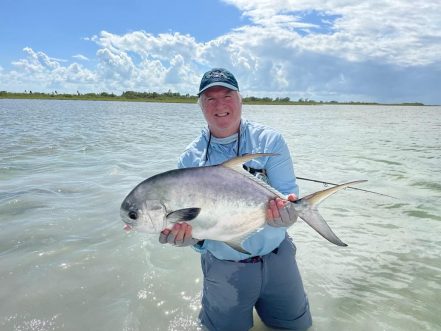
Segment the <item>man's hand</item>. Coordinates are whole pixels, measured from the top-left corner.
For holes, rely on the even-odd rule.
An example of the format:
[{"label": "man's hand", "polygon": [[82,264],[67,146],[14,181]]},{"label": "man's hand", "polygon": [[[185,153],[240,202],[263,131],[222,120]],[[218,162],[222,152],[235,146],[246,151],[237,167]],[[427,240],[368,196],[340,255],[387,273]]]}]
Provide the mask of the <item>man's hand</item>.
[{"label": "man's hand", "polygon": [[297,212],[294,207],[293,201],[297,200],[296,194],[291,194],[287,196],[287,201],[279,198],[269,201],[267,212],[267,223],[272,226],[277,227],[288,227],[295,223],[298,216]]},{"label": "man's hand", "polygon": [[168,243],[180,247],[195,245],[198,241],[192,237],[192,229],[190,224],[186,223],[177,223],[170,229],[164,229],[161,233],[158,241],[162,244]]}]

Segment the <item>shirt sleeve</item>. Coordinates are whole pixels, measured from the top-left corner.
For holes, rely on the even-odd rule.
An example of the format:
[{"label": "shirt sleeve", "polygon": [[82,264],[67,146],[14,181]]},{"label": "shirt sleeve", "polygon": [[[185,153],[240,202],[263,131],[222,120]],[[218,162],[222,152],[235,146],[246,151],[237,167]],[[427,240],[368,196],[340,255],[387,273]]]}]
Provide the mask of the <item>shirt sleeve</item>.
[{"label": "shirt sleeve", "polygon": [[265,167],[266,169],[269,184],[280,192],[286,195],[293,193],[298,197],[299,193],[299,189],[296,180],[293,162],[287,145],[283,137],[279,133],[274,141],[274,146],[271,150],[271,153],[279,154],[269,158]]},{"label": "shirt sleeve", "polygon": [[177,166],[178,170],[179,169],[185,168],[183,161],[183,157],[181,156],[178,161]]},{"label": "shirt sleeve", "polygon": [[177,165],[178,169],[193,167],[195,163],[196,162],[195,157],[191,152],[191,151],[187,149],[184,153],[180,155]]}]

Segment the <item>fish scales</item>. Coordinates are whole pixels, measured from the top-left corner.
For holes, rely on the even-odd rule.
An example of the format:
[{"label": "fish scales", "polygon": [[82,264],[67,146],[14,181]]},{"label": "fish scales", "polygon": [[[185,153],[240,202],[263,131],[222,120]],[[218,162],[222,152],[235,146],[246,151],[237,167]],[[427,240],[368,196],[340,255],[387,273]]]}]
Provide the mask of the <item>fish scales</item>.
[{"label": "fish scales", "polygon": [[276,196],[264,187],[251,180],[245,180],[243,175],[229,168],[219,167],[205,167],[203,168],[191,168],[176,170],[153,178],[149,184],[150,189],[144,197],[145,200],[161,200],[167,211],[171,211],[195,207],[202,208],[198,217],[191,221],[193,238],[201,239],[209,239],[226,241],[243,236],[258,229],[265,224],[266,208],[266,203]]}]

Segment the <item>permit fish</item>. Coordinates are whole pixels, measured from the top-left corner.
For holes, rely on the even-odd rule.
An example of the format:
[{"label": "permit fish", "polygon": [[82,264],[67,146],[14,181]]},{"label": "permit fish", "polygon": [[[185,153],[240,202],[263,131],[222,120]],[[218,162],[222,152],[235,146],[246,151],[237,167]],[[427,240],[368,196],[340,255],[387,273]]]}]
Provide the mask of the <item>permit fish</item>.
[{"label": "permit fish", "polygon": [[[192,237],[199,240],[211,239],[224,242],[238,251],[250,254],[242,248],[241,244],[244,240],[264,227],[266,223],[266,211],[268,202],[278,197],[286,200],[286,196],[243,169],[243,164],[248,161],[260,157],[271,157],[277,154],[265,153],[246,155],[234,158],[219,165],[203,167],[178,169],[167,171],[153,176],[139,183],[127,196],[123,201],[121,205],[120,213],[126,229],[134,229],[144,233],[158,234],[166,228],[171,228],[175,222],[189,222],[192,227]],[[317,207],[319,203],[331,195],[349,186],[364,182],[367,180],[357,180],[325,189],[303,197],[293,202],[299,217],[330,242],[340,246],[347,246],[334,233],[319,213]]]}]

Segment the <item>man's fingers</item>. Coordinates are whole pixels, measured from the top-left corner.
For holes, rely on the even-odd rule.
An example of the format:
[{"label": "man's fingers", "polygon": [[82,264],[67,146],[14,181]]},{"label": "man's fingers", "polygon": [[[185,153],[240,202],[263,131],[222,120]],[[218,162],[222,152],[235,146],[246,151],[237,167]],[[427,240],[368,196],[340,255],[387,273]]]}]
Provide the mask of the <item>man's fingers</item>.
[{"label": "man's fingers", "polygon": [[283,207],[279,209],[280,217],[283,223],[289,223],[290,219],[290,215],[288,211],[288,207]]},{"label": "man's fingers", "polygon": [[175,223],[171,229],[164,229],[160,234],[159,238],[159,242],[163,244],[168,243],[177,246],[181,247],[185,246],[192,245],[198,241],[192,238],[192,229],[190,224],[183,222],[185,223]]},{"label": "man's fingers", "polygon": [[278,209],[280,209],[284,207],[286,205],[287,201],[285,200],[279,199],[281,198],[276,198],[276,204]]},{"label": "man's fingers", "polygon": [[295,194],[288,195],[286,200],[279,198],[270,201],[268,205],[267,212],[267,220],[268,224],[274,226],[278,227],[283,226],[289,226],[293,224],[297,218],[297,213],[292,202],[296,200],[297,198]]},{"label": "man's fingers", "polygon": [[187,228],[186,226],[184,233],[183,242],[186,243],[190,242],[192,239],[192,228],[190,224],[187,224]]},{"label": "man's fingers", "polygon": [[170,229],[163,229],[165,230],[161,231],[159,239],[159,241],[162,245],[163,244],[167,243],[167,238],[170,232]]},{"label": "man's fingers", "polygon": [[274,217],[273,216],[272,210],[268,207],[266,211],[266,216],[267,220],[273,220]]},{"label": "man's fingers", "polygon": [[278,208],[277,203],[275,200],[271,200],[267,209],[267,221],[269,225],[277,227],[278,226],[280,226],[281,221],[279,212]]},{"label": "man's fingers", "polygon": [[278,227],[284,226],[284,224],[283,220],[279,217],[277,219],[276,217],[273,221],[273,224],[271,225]]},{"label": "man's fingers", "polygon": [[169,234],[167,238],[167,242],[174,245],[175,243],[176,237],[180,229],[180,224],[175,224],[172,228],[170,233]]},{"label": "man's fingers", "polygon": [[159,241],[161,244],[165,244],[167,241],[167,235],[163,232],[160,233]]},{"label": "man's fingers", "polygon": [[271,219],[276,219],[276,218],[280,217],[279,210],[279,209],[275,200],[271,200],[269,204],[269,207],[271,211],[272,215]]},{"label": "man's fingers", "polygon": [[175,238],[175,244],[179,246],[180,244],[181,246],[184,240],[184,237],[186,228],[186,224],[184,222],[183,224],[179,224],[180,226]]}]

